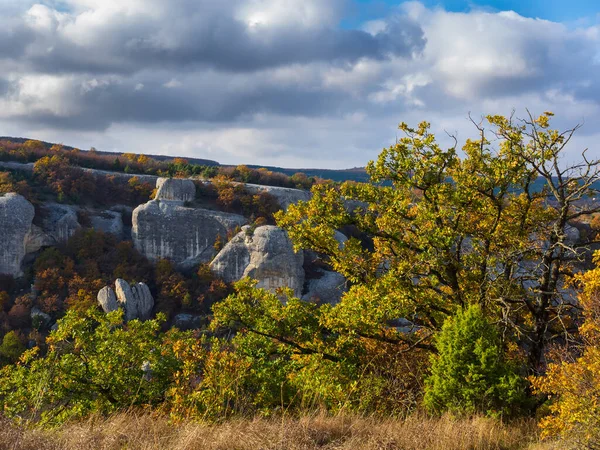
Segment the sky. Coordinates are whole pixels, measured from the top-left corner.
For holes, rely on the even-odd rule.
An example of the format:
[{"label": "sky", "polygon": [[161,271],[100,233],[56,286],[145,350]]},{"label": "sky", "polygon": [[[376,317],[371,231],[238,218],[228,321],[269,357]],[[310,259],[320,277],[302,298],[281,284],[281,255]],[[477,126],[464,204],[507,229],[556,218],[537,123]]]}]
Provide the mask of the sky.
[{"label": "sky", "polygon": [[0,135],[39,139],[89,149],[206,158],[229,164],[273,165],[296,168],[345,168],[363,166],[396,140],[400,121],[413,125],[427,119],[443,144],[450,145],[447,134],[456,135],[461,142],[476,135],[468,115],[501,114],[553,111],[556,115],[554,125],[561,129],[584,123],[565,156],[574,162],[585,148],[600,158],[600,5],[597,1],[437,0],[409,1],[365,0],[0,0]]}]

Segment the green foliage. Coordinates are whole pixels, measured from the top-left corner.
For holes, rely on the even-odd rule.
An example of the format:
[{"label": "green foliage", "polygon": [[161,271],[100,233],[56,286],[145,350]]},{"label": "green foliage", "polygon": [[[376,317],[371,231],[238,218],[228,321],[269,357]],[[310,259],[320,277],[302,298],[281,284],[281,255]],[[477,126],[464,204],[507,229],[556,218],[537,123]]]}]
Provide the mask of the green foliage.
[{"label": "green foliage", "polygon": [[19,338],[15,331],[11,331],[5,334],[0,345],[0,362],[9,363],[13,363],[17,361],[21,355],[25,351],[25,347]]},{"label": "green foliage", "polygon": [[438,413],[449,411],[460,414],[485,413],[489,415],[514,415],[524,403],[526,397],[524,380],[515,370],[514,366],[505,360],[501,340],[497,329],[484,315],[480,307],[473,305],[465,310],[459,309],[455,315],[446,319],[442,329],[435,341],[438,354],[432,356],[431,374],[426,381],[426,390],[424,402],[429,409]]},{"label": "green foliage", "polygon": [[[245,358],[249,365],[244,383],[245,393],[253,407],[264,412],[276,410],[281,406],[286,409],[309,408],[322,408],[332,411],[380,412],[390,415],[401,414],[414,407],[418,399],[419,384],[413,374],[419,374],[423,361],[417,351],[409,358],[404,358],[406,346],[399,342],[394,345],[374,345],[374,341],[357,333],[347,333],[334,318],[337,307],[321,306],[294,298],[290,290],[280,290],[277,295],[255,287],[256,282],[246,279],[235,284],[235,293],[213,307],[214,317],[211,325],[214,330],[229,328],[236,332],[231,342],[235,353]],[[398,378],[403,378],[407,383],[397,383]],[[408,368],[415,371],[406,374]]]},{"label": "green foliage", "polygon": [[57,424],[73,418],[82,417],[93,412],[106,413],[132,406],[155,406],[161,404],[173,375],[181,366],[174,353],[172,343],[180,339],[186,339],[186,335],[174,331],[163,335],[159,330],[164,317],[145,322],[132,321],[124,325],[120,311],[105,315],[95,310],[90,310],[83,316],[70,311],[59,323],[58,329],[47,338],[48,350],[46,356],[39,356],[39,349],[35,348],[26,352],[17,365],[3,367],[0,372],[0,398],[4,406],[4,413],[11,417],[26,419],[37,419],[46,424]]},{"label": "green foliage", "polygon": [[[384,341],[392,339],[421,346],[428,345],[424,332],[432,336],[439,331],[444,320],[465,304],[478,304],[496,321],[503,321],[512,336],[519,336],[520,344],[527,344],[529,371],[542,370],[543,352],[550,340],[569,332],[574,310],[570,301],[561,294],[559,287],[568,281],[573,269],[574,252],[567,238],[569,222],[581,216],[580,204],[600,177],[600,162],[588,159],[580,165],[563,169],[562,153],[574,130],[561,133],[549,128],[550,112],[520,121],[492,115],[474,127],[478,138],[467,140],[462,147],[442,148],[431,132],[429,123],[423,122],[415,128],[400,124],[404,135],[396,144],[383,150],[377,160],[366,166],[372,182],[315,185],[311,200],[293,205],[276,216],[278,225],[286,229],[297,248],[310,249],[326,255],[328,264],[354,284],[330,318],[348,334],[356,333]],[[388,322],[401,317],[409,319],[420,327],[421,334],[392,333]],[[335,230],[353,228],[356,232],[342,247],[335,239]]]}]

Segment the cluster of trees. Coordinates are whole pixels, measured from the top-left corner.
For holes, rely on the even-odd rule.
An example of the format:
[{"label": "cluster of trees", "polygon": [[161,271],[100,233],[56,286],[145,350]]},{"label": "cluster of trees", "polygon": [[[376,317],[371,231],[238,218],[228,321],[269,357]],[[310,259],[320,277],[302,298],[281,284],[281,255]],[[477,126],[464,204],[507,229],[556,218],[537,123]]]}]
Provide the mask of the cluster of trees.
[{"label": "cluster of trees", "polygon": [[[560,157],[577,128],[562,133],[550,128],[551,113],[518,121],[512,117],[488,116],[485,123],[474,123],[478,134],[461,148],[441,149],[426,122],[415,128],[399,126],[406,135],[367,166],[371,183],[315,184],[312,198],[276,214],[276,222],[287,230],[296,247],[318,252],[329,267],[345,276],[351,286],[338,305],[322,305],[297,299],[286,288],[273,293],[255,288],[254,280],[241,280],[226,299],[214,302],[208,329],[200,333],[162,330],[160,320],[123,324],[118,313],[105,316],[92,309],[78,313],[74,307],[47,340],[47,353],[34,349],[25,353],[18,364],[6,366],[0,374],[0,397],[7,415],[55,423],[94,412],[106,413],[133,405],[152,407],[178,418],[218,419],[232,415],[320,409],[398,416],[422,407],[431,412],[479,413],[507,418],[546,410],[550,414],[540,423],[547,434],[561,434],[584,445],[597,445],[600,428],[597,405],[599,392],[600,269],[589,270],[597,236],[588,224],[600,209],[591,199],[599,192],[600,160],[589,160],[584,152],[582,163],[566,167]],[[154,281],[169,290],[168,302],[188,302],[177,275],[162,262]],[[353,228],[354,236],[340,246],[334,232]]]},{"label": "cluster of trees", "polygon": [[228,178],[219,175],[213,179],[210,184],[197,183],[197,188],[198,192],[197,197],[205,200],[212,201],[218,209],[228,212],[237,213],[249,218],[253,221],[257,220],[263,224],[267,223],[271,224],[275,223],[274,214],[281,209],[276,198],[267,192],[263,191],[256,193],[249,192],[243,184],[233,182]]},{"label": "cluster of trees", "polygon": [[276,172],[263,168],[254,169],[243,165],[239,165],[235,167],[220,167],[216,175],[219,175],[225,178],[245,183],[293,188],[309,190],[315,184],[324,182],[325,181],[317,177],[309,177],[305,174],[301,172],[296,173],[290,176],[280,172]]},{"label": "cluster of trees", "polygon": [[140,181],[137,177],[133,177],[126,181],[115,176],[106,176],[92,174],[70,164],[68,159],[60,155],[44,156],[34,164],[34,180],[48,188],[56,195],[59,202],[67,201],[72,203],[100,205],[123,204],[135,206],[147,201],[154,189],[152,184]]},{"label": "cluster of trees", "polygon": [[153,192],[154,186],[149,183],[140,181],[138,177],[133,177],[126,181],[116,176],[106,175],[95,175],[73,166],[69,165],[68,161],[59,156],[46,157],[39,159],[35,164],[33,174],[21,171],[0,171],[0,193],[13,192],[19,193],[35,205],[45,201],[57,201],[61,203],[75,203],[84,205],[105,207],[120,204],[135,206],[147,201]]},{"label": "cluster of trees", "polygon": [[0,161],[36,162],[43,159],[58,157],[68,165],[102,170],[135,174],[147,174],[168,177],[199,177],[205,179],[210,179],[219,176],[240,182],[305,189],[310,189],[312,185],[323,180],[299,172],[290,176],[263,168],[253,169],[243,165],[234,167],[205,164],[194,164],[182,158],[159,160],[142,154],[126,153],[120,155],[102,154],[93,149],[85,152],[74,148],[67,148],[60,145],[49,147],[39,141],[29,140],[21,143],[7,141],[0,141]]},{"label": "cluster of trees", "polygon": [[[156,303],[155,311],[164,313],[166,319],[172,319],[174,315],[180,312],[208,315],[211,305],[229,294],[231,288],[222,281],[214,278],[207,266],[203,265],[191,274],[178,273],[169,261],[163,259],[153,265],[135,249],[130,241],[118,241],[113,235],[82,228],[76,232],[64,246],[47,248],[41,252],[24,280],[17,284],[8,277],[0,281],[0,332],[9,340],[7,346],[15,337],[22,345],[34,341],[43,347],[49,324],[61,318],[70,310],[80,313],[96,307],[98,291],[104,286],[112,284],[117,277],[132,282],[145,282],[152,290]],[[34,323],[31,314],[33,307],[52,317],[49,323]],[[33,284],[33,293],[22,294],[23,285]],[[12,352],[12,357],[3,359],[14,361],[19,352]],[[3,353],[0,346],[0,360]]]}]

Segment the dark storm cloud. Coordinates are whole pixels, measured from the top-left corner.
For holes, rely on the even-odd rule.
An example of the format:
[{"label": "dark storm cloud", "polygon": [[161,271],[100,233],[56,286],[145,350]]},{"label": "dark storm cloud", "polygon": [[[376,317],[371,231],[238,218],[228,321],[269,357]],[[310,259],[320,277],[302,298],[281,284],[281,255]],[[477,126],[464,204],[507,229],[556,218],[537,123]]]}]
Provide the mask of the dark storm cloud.
[{"label": "dark storm cloud", "polygon": [[[211,79],[204,85],[200,84],[186,88],[169,88],[155,81],[145,81],[145,83],[117,82],[104,84],[88,89],[82,89],[80,85],[76,85],[62,97],[67,104],[79,106],[72,112],[60,115],[44,109],[30,112],[25,116],[15,115],[12,120],[25,120],[46,126],[65,129],[102,130],[117,122],[136,122],[140,123],[197,121],[219,123],[227,123],[243,117],[259,113],[265,113],[286,116],[317,116],[334,112],[349,100],[347,96],[337,92],[297,86],[288,87],[272,84],[261,86],[257,89],[229,90],[225,87],[218,89],[217,80]],[[4,84],[8,90],[10,84],[0,79],[0,95]]]},{"label": "dark storm cloud", "polygon": [[390,27],[375,35],[356,29],[343,29],[326,24],[318,24],[313,26],[250,24],[234,16],[234,9],[223,6],[214,6],[214,2],[177,0],[158,18],[142,14],[123,15],[109,14],[86,25],[88,11],[73,13],[66,17],[56,16],[56,12],[45,7],[36,6],[22,25],[22,36],[12,36],[11,45],[0,45],[0,58],[14,58],[35,71],[45,73],[68,73],[72,72],[130,74],[144,69],[169,67],[173,69],[184,70],[196,67],[209,67],[232,72],[247,72],[297,63],[302,64],[320,61],[354,62],[362,58],[381,60],[396,56],[408,57],[421,51],[425,44],[423,32],[418,24],[405,17],[396,20]]}]

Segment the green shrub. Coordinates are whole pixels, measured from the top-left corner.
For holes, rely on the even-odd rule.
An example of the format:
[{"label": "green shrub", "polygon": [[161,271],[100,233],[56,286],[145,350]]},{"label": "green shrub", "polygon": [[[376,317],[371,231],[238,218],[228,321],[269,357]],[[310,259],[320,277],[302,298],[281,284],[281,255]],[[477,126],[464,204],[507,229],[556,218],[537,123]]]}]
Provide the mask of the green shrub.
[{"label": "green shrub", "polygon": [[441,332],[436,341],[437,355],[432,356],[431,374],[426,381],[425,405],[431,411],[439,413],[447,411],[457,414],[471,414],[479,412],[491,415],[515,415],[526,400],[525,381],[504,357],[501,339],[497,329],[484,315],[480,307],[471,305],[467,310],[459,310],[454,317],[450,317],[445,321]]},{"label": "green shrub", "polygon": [[25,351],[25,347],[17,335],[15,331],[10,331],[3,337],[2,342],[0,346],[0,363],[3,361],[8,363],[12,363],[18,360],[21,354]]}]

